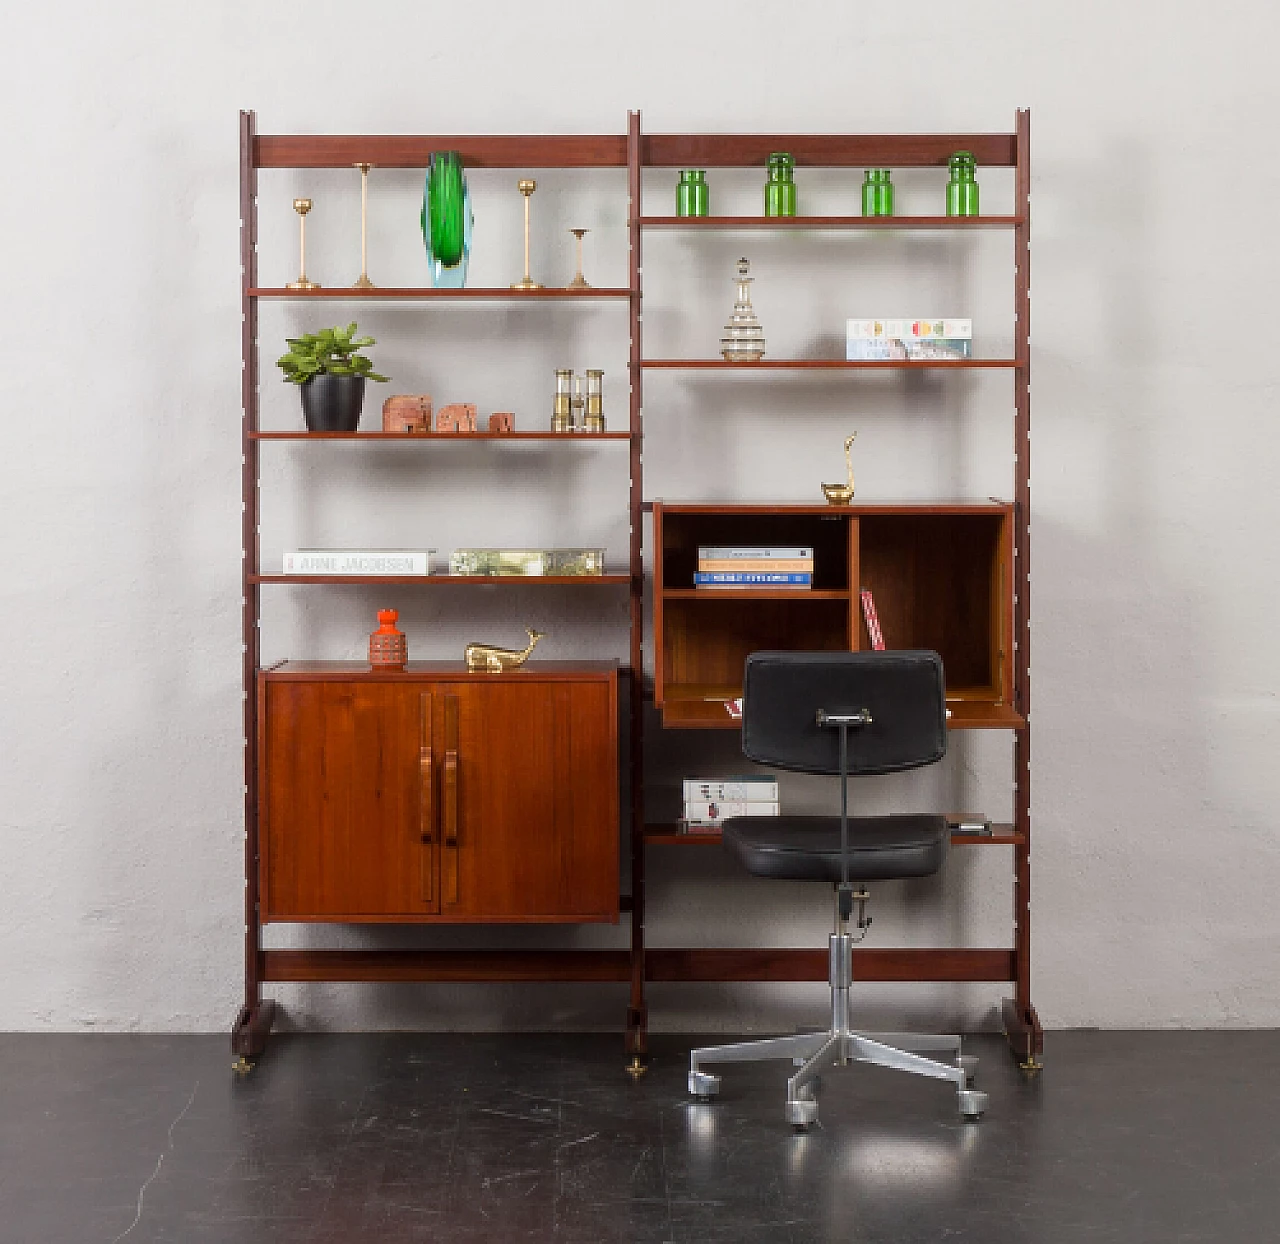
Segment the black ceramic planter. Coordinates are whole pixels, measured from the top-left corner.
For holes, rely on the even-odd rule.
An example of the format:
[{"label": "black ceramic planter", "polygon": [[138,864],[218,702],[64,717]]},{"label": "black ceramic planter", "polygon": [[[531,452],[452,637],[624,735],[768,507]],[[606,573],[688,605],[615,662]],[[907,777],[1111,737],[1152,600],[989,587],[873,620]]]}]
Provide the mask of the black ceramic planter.
[{"label": "black ceramic planter", "polygon": [[358,427],[364,395],[365,380],[363,376],[321,373],[299,386],[304,418],[308,430],[312,432],[354,432]]}]

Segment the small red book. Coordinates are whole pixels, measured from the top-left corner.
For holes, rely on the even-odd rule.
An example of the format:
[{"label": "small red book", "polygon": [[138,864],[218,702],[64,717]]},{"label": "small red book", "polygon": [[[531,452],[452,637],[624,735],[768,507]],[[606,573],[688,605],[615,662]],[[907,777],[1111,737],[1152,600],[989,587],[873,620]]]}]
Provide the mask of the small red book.
[{"label": "small red book", "polygon": [[863,614],[873,650],[880,651],[885,650],[885,644],[872,593],[870,590],[863,588],[860,593],[861,604]]}]

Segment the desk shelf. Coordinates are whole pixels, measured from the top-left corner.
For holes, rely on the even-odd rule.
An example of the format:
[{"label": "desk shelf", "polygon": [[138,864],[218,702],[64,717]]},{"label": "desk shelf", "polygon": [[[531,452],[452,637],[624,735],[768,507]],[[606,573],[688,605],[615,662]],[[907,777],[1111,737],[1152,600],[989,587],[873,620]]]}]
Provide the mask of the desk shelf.
[{"label": "desk shelf", "polygon": [[[652,846],[719,846],[723,843],[720,831],[680,832],[675,824],[665,823],[656,823],[645,826],[645,842]],[[1011,824],[992,824],[992,834],[983,835],[952,833],[949,840],[953,846],[1015,846],[1025,842],[1023,836],[1015,832]]]}]

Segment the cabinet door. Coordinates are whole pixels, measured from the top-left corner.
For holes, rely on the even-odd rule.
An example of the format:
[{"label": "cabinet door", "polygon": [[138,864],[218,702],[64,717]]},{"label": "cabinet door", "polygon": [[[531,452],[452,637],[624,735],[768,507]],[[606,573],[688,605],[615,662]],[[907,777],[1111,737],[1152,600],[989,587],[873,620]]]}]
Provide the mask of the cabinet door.
[{"label": "cabinet door", "polygon": [[486,681],[434,685],[434,733],[439,766],[441,918],[458,920],[567,921],[618,919],[618,779],[616,690],[613,682],[539,682],[498,676]]},{"label": "cabinet door", "polygon": [[293,680],[268,682],[264,706],[260,837],[263,919],[371,921],[419,917],[437,910],[436,827],[433,781],[433,696],[422,685]]}]

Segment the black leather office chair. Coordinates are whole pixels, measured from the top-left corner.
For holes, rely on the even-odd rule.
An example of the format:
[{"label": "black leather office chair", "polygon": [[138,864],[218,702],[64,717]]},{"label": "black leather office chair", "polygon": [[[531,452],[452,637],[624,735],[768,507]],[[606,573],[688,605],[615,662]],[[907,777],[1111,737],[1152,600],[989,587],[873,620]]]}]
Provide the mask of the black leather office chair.
[{"label": "black leather office chair", "polygon": [[[959,1036],[859,1033],[849,1026],[853,947],[867,929],[865,881],[933,876],[942,865],[950,836],[942,815],[848,816],[848,775],[882,774],[928,766],[944,757],[947,739],[943,668],[938,653],[923,651],[842,653],[760,652],[748,657],[744,678],[743,751],[749,759],[785,770],[841,776],[841,815],[731,818],[723,826],[723,843],[752,874],[767,878],[829,881],[836,886],[837,930],[829,939],[831,1023],[826,1031],[693,1050],[690,1060],[689,1092],[707,1100],[719,1091],[720,1078],[702,1070],[703,1064],[791,1058],[797,1069],[787,1083],[785,1118],[799,1130],[817,1121],[816,1079],[825,1068],[858,1060],[954,1083],[961,1115],[970,1120],[982,1117],[987,1095],[971,1088],[978,1060],[962,1055]],[[923,1054],[947,1055],[952,1061],[938,1061]]]}]

